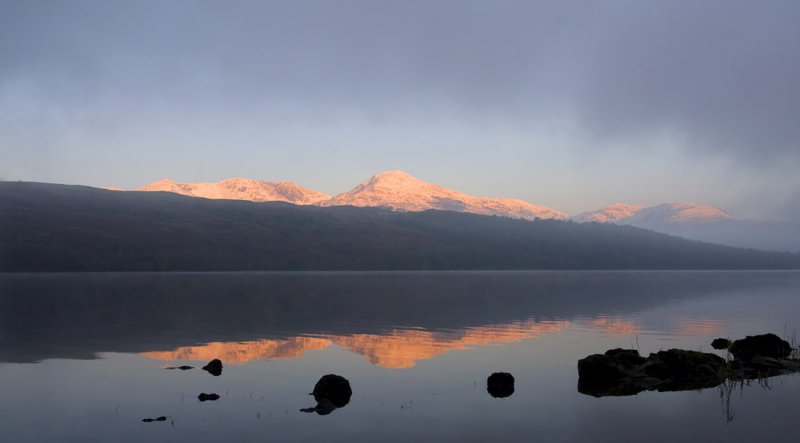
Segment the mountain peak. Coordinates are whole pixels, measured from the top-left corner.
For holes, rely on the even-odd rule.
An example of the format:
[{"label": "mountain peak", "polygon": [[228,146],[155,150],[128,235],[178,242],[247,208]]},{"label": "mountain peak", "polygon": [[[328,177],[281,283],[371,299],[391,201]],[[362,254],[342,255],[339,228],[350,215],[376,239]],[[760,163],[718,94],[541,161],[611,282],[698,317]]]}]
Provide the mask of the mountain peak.
[{"label": "mountain peak", "polygon": [[331,197],[319,192],[304,188],[287,181],[279,182],[266,182],[243,178],[232,178],[213,183],[178,183],[168,179],[159,180],[137,189],[137,191],[163,191],[176,193],[189,196],[216,199],[248,200],[257,202],[272,201],[283,201],[296,204],[315,204]]},{"label": "mountain peak", "polygon": [[671,202],[643,209],[630,219],[632,222],[650,220],[659,220],[660,222],[675,223],[691,223],[715,221],[734,218],[732,215],[717,207],[708,205],[697,204],[689,202]]},{"label": "mountain peak", "polygon": [[639,205],[634,205],[619,203],[615,203],[603,207],[595,211],[582,213],[570,218],[573,220],[579,222],[606,222],[611,223],[632,216],[646,207]]},{"label": "mountain peak", "polygon": [[383,207],[401,211],[422,211],[430,209],[445,210],[528,219],[543,218],[566,218],[566,214],[542,206],[538,206],[519,200],[475,197],[420,180],[403,171],[393,170],[377,174],[363,182],[350,191],[336,196],[329,200],[319,204],[323,206],[362,206]]}]

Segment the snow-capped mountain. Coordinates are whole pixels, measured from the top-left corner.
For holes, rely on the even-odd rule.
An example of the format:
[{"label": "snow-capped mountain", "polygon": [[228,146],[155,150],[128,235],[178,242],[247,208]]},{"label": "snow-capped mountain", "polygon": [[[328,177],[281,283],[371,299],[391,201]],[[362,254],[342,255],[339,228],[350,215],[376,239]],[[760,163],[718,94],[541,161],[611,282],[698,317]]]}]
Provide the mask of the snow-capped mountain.
[{"label": "snow-capped mountain", "polygon": [[684,202],[674,202],[649,207],[621,204],[613,204],[591,212],[586,212],[570,218],[577,222],[602,222],[629,225],[691,239],[739,247],[762,249],[767,250],[800,252],[800,224],[785,222],[774,222],[743,220],[737,218],[717,207]]},{"label": "snow-capped mountain", "polygon": [[581,222],[605,222],[631,225],[651,229],[664,224],[685,223],[702,223],[735,219],[732,215],[717,207],[686,202],[672,202],[649,207],[639,205],[632,205],[617,203],[603,207],[595,211],[582,213],[570,218],[574,221]]},{"label": "snow-capped mountain", "polygon": [[446,210],[533,220],[537,218],[566,219],[568,214],[542,206],[538,206],[519,200],[499,198],[474,197],[419,180],[402,171],[388,171],[375,175],[352,190],[334,197],[287,182],[271,183],[240,178],[224,180],[216,183],[179,183],[166,179],[154,182],[137,189],[137,191],[163,191],[204,198],[248,200],[260,202],[265,201],[282,201],[304,205],[339,206],[382,207],[397,211],[422,211],[430,209]]},{"label": "snow-capped mountain", "polygon": [[646,207],[639,205],[631,205],[620,203],[614,203],[594,211],[581,213],[575,216],[570,217],[571,220],[578,222],[614,222],[631,216]]},{"label": "snow-capped mountain", "polygon": [[673,224],[688,223],[704,223],[735,219],[732,215],[717,207],[706,205],[702,205],[686,202],[674,202],[640,209],[630,216],[617,221],[623,223],[641,227],[652,226],[661,223]]},{"label": "snow-capped mountain", "polygon": [[321,201],[328,200],[331,196],[296,185],[290,181],[276,182],[268,182],[239,178],[233,178],[214,183],[178,183],[168,179],[160,180],[138,188],[137,191],[163,191],[176,193],[189,196],[213,199],[223,199],[246,200],[259,202],[268,201],[282,201],[302,205],[316,204]]},{"label": "snow-capped mountain", "polygon": [[[165,179],[141,187],[137,191],[166,191],[190,196],[214,199],[231,199],[257,201],[282,201],[300,205],[382,207],[397,211],[445,210],[532,220],[536,218],[551,219],[567,219],[567,214],[547,207],[534,205],[520,200],[498,198],[476,197],[419,180],[402,171],[387,171],[373,176],[350,191],[334,197],[287,182],[267,182],[238,178],[225,180],[215,183],[178,183]],[[598,222],[628,225],[692,239],[734,246],[783,251],[800,251],[800,225],[795,223],[766,222],[739,220],[718,207],[684,202],[675,202],[648,207],[618,203],[606,206],[595,211],[581,213],[569,219],[576,222]]]},{"label": "snow-capped mountain", "polygon": [[519,200],[499,198],[476,197],[419,180],[404,172],[395,170],[378,174],[365,181],[350,191],[336,196],[329,200],[320,202],[319,206],[340,206],[383,207],[398,211],[421,211],[431,209],[456,211],[487,215],[493,215],[532,220],[536,218],[555,219],[566,219],[568,214],[542,206],[538,206]]}]

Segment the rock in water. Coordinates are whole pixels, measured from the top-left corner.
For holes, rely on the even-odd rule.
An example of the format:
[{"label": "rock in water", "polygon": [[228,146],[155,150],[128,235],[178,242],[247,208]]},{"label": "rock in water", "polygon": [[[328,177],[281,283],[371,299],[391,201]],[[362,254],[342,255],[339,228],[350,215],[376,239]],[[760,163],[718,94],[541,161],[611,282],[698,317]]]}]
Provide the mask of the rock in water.
[{"label": "rock in water", "polygon": [[352,391],[348,380],[341,376],[333,374],[326,374],[316,384],[313,391],[314,398],[319,403],[324,399],[329,400],[335,407],[340,408],[348,404],[352,393]]},{"label": "rock in water", "polygon": [[508,397],[514,393],[514,378],[510,373],[502,372],[495,372],[488,377],[487,382],[487,391],[492,397],[499,398],[503,398]]},{"label": "rock in water", "polygon": [[769,333],[761,335],[751,336],[733,342],[730,347],[730,351],[736,360],[750,360],[758,356],[781,359],[788,357],[792,351],[791,345],[774,334]]},{"label": "rock in water", "polygon": [[160,416],[156,418],[146,418],[142,419],[142,422],[161,422],[166,421],[167,417],[165,416]]},{"label": "rock in water", "polygon": [[202,402],[209,401],[214,401],[220,398],[219,394],[213,393],[208,394],[204,393],[202,393],[198,395],[198,400]]},{"label": "rock in water", "polygon": [[223,366],[221,361],[218,359],[214,359],[201,369],[205,370],[215,376],[221,375]]},{"label": "rock in water", "polygon": [[595,396],[618,395],[632,395],[645,390],[671,391],[697,389],[716,386],[723,380],[722,372],[726,362],[717,355],[693,351],[674,349],[651,354],[646,358],[640,356],[637,350],[613,349],[603,354],[594,354],[578,361],[579,380],[578,387],[579,392]]},{"label": "rock in water", "polygon": [[723,338],[716,338],[718,339],[714,339],[711,343],[712,348],[718,350],[722,350],[727,349],[730,347],[731,343],[729,339]]},{"label": "rock in water", "polygon": [[343,407],[349,403],[352,391],[348,380],[341,376],[333,374],[326,374],[316,384],[312,393],[318,404],[314,407],[301,409],[302,412],[315,412],[320,415],[328,415],[336,409]]}]

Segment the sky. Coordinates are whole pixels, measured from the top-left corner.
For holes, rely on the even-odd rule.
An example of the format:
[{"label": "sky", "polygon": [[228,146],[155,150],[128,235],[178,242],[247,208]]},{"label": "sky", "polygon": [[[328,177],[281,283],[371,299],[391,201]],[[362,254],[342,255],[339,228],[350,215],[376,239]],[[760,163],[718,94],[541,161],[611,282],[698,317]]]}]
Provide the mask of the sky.
[{"label": "sky", "polygon": [[679,200],[718,206],[741,218],[800,221],[800,2],[764,0],[577,1],[365,0],[126,0],[4,0],[0,4],[0,179],[135,188],[166,177],[179,182],[211,182],[234,177],[291,182],[332,195],[345,192],[378,172],[399,169],[426,181],[477,196],[516,198],[574,214],[617,202],[652,205]]}]

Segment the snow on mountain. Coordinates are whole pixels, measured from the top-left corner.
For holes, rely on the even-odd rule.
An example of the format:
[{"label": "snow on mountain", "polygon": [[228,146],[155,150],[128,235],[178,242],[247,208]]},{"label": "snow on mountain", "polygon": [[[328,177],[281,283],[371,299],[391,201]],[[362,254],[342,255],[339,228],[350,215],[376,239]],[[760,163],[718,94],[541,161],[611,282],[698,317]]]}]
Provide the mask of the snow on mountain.
[{"label": "snow on mountain", "polygon": [[713,206],[696,204],[687,202],[673,202],[640,209],[630,216],[616,221],[618,223],[648,228],[664,224],[678,224],[714,222],[724,220],[730,220],[734,218],[733,216],[721,209]]},{"label": "snow on mountain", "polygon": [[638,227],[690,239],[738,247],[778,251],[800,252],[800,223],[739,220],[721,209],[713,206],[682,202],[675,202],[648,207],[620,204],[609,205],[596,211],[582,213],[570,219],[577,222],[605,222]]},{"label": "snow on mountain", "polygon": [[168,179],[159,180],[139,188],[136,191],[163,191],[176,193],[189,196],[213,199],[223,199],[246,200],[259,202],[268,201],[282,201],[296,204],[307,205],[314,204],[330,198],[328,195],[298,186],[289,181],[277,182],[268,182],[239,178],[233,178],[214,183],[178,183]]},{"label": "snow on mountain", "polygon": [[570,219],[577,222],[614,222],[631,216],[646,207],[639,205],[631,205],[619,203],[614,203],[594,211],[582,213],[572,217]]},{"label": "snow on mountain", "polygon": [[542,206],[538,206],[519,200],[498,198],[476,197],[422,181],[402,171],[388,171],[376,175],[365,181],[350,191],[336,196],[326,201],[320,202],[319,206],[340,206],[383,207],[398,211],[422,211],[430,209],[446,210],[487,215],[494,215],[532,220],[536,218],[559,219],[566,219],[568,214]]},{"label": "snow on mountain", "polygon": [[733,216],[721,209],[713,206],[696,204],[687,202],[672,202],[649,207],[639,205],[632,205],[617,203],[603,207],[595,211],[581,213],[570,219],[577,222],[602,222],[632,225],[649,229],[653,229],[665,225],[677,224],[717,222],[723,220],[734,220]]}]

